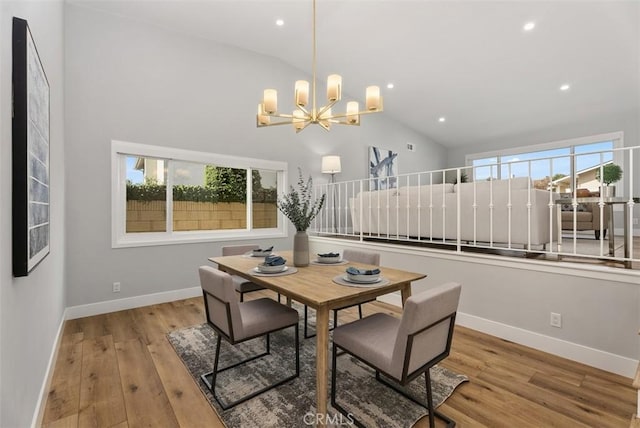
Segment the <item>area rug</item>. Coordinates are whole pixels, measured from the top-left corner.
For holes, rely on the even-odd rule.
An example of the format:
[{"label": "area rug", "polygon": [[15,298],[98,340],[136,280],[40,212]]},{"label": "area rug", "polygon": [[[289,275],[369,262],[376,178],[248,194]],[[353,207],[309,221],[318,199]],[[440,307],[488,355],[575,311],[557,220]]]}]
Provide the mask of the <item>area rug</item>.
[{"label": "area rug", "polygon": [[[232,408],[226,411],[222,410],[200,378],[201,374],[212,370],[216,344],[216,332],[206,324],[191,327],[169,333],[168,339],[205,396],[228,427],[302,427],[315,425],[315,380],[315,339],[302,339],[302,322],[300,328],[300,376],[293,380]],[[346,354],[338,357],[338,401],[367,426],[374,427],[410,427],[427,413],[426,409],[416,404],[375,380],[375,372],[370,368]],[[271,334],[271,354],[219,374],[216,391],[227,403],[240,397],[294,373],[295,369],[295,355],[293,347],[293,328]],[[457,374],[445,368],[436,366],[431,371],[432,386],[435,406],[442,404],[462,382],[469,381],[466,376]],[[263,351],[265,344],[263,337],[233,347],[223,340],[219,367],[225,367]],[[420,377],[407,387],[413,396],[423,400],[425,395],[424,378]],[[333,407],[329,406],[329,420],[341,425],[349,425],[349,418],[340,415]]]}]

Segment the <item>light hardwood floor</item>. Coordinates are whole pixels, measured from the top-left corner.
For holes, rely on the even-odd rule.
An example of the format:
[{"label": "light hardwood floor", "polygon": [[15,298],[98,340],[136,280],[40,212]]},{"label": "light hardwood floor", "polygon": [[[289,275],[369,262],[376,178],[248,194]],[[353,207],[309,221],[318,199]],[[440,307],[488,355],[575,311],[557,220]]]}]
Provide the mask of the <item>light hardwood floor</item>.
[{"label": "light hardwood floor", "polygon": [[[166,332],[204,322],[202,298],[195,298],[163,304],[67,321],[59,351],[43,417],[43,427],[220,427],[224,426],[186,370],[165,337]],[[461,327],[456,327],[451,354],[441,365],[467,375],[471,381],[461,385],[439,410],[457,421],[459,427],[627,427],[634,411],[636,398],[631,379],[612,374]],[[364,304],[364,313],[383,312],[398,315],[398,308],[380,303]],[[340,323],[357,318],[357,311],[340,311]],[[274,295],[266,291],[248,294],[248,298]],[[424,417],[415,427],[428,427],[428,421]]]}]

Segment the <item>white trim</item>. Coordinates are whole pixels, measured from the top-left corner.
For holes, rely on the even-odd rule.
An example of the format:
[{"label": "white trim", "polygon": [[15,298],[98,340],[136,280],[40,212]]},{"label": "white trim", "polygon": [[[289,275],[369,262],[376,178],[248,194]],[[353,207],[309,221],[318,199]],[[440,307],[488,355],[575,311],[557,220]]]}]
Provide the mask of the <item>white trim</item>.
[{"label": "white trim", "polygon": [[61,318],[57,333],[53,344],[46,370],[42,385],[39,393],[31,423],[31,428],[41,427],[45,409],[43,405],[46,401],[45,399],[48,395],[50,388],[54,370],[57,359],[67,313],[67,309],[65,309]]},{"label": "white trim", "polygon": [[[610,141],[613,143],[613,157],[612,162],[619,165],[623,165],[624,161],[623,152],[624,146],[624,131],[618,131],[609,133],[586,136],[563,140],[538,144],[529,145],[469,154],[465,155],[465,166],[473,166],[473,161],[488,158],[498,157],[499,158],[548,150],[559,149]],[[570,168],[573,172],[575,156],[584,155],[582,154],[576,154],[571,150],[572,154],[554,156],[557,158],[571,156],[571,164]],[[509,163],[501,160],[497,164],[493,164],[497,169],[498,178],[500,177],[501,167]],[[624,179],[616,184],[622,194],[625,192]],[[478,165],[480,169],[486,165]],[[576,176],[580,171],[575,171]],[[493,175],[493,169],[489,172]],[[475,167],[474,169],[474,178],[475,176]]]},{"label": "white trim", "polygon": [[[170,234],[171,238],[168,238],[169,234],[163,233],[157,234],[153,233],[139,234],[135,236],[124,236],[117,242],[112,242],[112,248],[122,248],[152,246],[170,245],[179,244],[209,242],[241,240],[252,239],[264,239],[285,238],[289,235],[286,230],[273,229],[233,230],[214,232],[191,231],[187,232],[175,232]],[[138,235],[145,235],[143,237]]]},{"label": "white trim", "polygon": [[[567,341],[497,322],[461,312],[457,312],[456,324],[500,338],[507,340],[545,352],[585,364],[600,369],[627,377],[632,378],[639,363],[637,360]],[[393,293],[381,296],[377,300],[400,307],[402,306],[400,293]]]},{"label": "white trim", "polygon": [[201,296],[202,290],[200,286],[187,288],[125,298],[69,307],[66,310],[66,319],[73,319],[96,315],[130,309],[156,304],[169,302]]},{"label": "white trim", "polygon": [[337,245],[345,247],[369,250],[378,249],[382,251],[392,251],[396,253],[451,260],[532,271],[538,272],[551,273],[625,283],[636,285],[640,284],[640,271],[599,265],[591,265],[579,264],[563,261],[552,261],[523,259],[503,256],[466,252],[456,252],[452,250],[445,250],[423,247],[412,247],[406,245],[356,241],[345,239],[310,236],[310,242],[328,243],[334,247]]},{"label": "white trim", "polygon": [[632,378],[638,365],[639,361],[634,359],[548,336],[538,333],[511,326],[464,313],[458,312],[456,320],[457,324],[494,336],[565,358],[626,377]]},{"label": "white trim", "polygon": [[[172,220],[171,198],[167,194],[167,232],[139,233],[125,233],[126,211],[126,159],[124,155],[151,157],[162,159],[211,164],[234,168],[245,168],[250,171],[263,169],[277,172],[277,196],[283,195],[287,187],[288,163],[284,162],[195,151],[112,140],[111,145],[111,226],[112,248],[120,248],[220,241],[225,240],[239,240],[258,237],[263,239],[284,238],[288,236],[287,222],[283,214],[278,212],[276,228],[264,229],[253,229],[249,222],[246,229],[233,230],[177,232],[169,231]],[[167,185],[171,185],[171,174],[167,178]],[[252,208],[250,204],[247,209],[248,214]],[[252,183],[248,182],[248,189]]]},{"label": "white trim", "polygon": [[624,147],[620,144],[623,142],[624,134],[623,130],[609,133],[586,136],[563,140],[522,146],[477,153],[467,154],[465,158],[466,165],[469,166],[469,161],[487,157],[516,155],[525,152],[535,152],[572,146],[590,144],[599,142],[612,141],[614,144],[614,149]]}]

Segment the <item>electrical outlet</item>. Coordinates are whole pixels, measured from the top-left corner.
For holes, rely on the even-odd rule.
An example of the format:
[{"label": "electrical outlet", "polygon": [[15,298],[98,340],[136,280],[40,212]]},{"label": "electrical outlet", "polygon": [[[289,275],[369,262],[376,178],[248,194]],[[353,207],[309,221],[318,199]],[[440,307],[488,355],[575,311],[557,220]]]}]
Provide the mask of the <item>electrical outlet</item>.
[{"label": "electrical outlet", "polygon": [[415,150],[415,145],[413,143],[407,142],[407,147],[408,151],[414,152]]},{"label": "electrical outlet", "polygon": [[121,283],[119,282],[114,282],[113,285],[113,293],[119,293],[121,288]]},{"label": "electrical outlet", "polygon": [[639,224],[639,220],[636,216],[634,219],[633,217],[633,225],[637,225]]},{"label": "electrical outlet", "polygon": [[557,313],[551,313],[550,316],[550,325],[554,327],[561,328],[562,326],[562,318],[561,314]]}]

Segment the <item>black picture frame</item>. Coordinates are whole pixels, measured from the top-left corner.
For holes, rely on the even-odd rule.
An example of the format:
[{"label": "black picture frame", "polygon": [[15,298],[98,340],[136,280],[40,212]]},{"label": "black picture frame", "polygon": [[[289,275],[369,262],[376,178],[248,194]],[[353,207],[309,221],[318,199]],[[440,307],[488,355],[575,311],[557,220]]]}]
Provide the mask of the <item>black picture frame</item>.
[{"label": "black picture frame", "polygon": [[50,253],[50,150],[49,146],[50,130],[50,87],[27,21],[14,16],[13,21],[12,50],[13,115],[12,124],[12,225],[13,275],[17,277],[26,276]]}]

